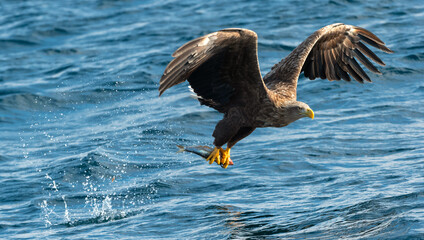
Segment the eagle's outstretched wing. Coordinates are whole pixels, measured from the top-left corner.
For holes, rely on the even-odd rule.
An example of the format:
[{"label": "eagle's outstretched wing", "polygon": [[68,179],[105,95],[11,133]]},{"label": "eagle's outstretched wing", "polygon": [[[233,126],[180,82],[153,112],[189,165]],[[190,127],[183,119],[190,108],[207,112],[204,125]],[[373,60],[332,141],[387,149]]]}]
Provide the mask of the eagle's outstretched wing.
[{"label": "eagle's outstretched wing", "polygon": [[160,95],[167,89],[175,85],[183,82],[187,79],[191,87],[197,95],[200,102],[221,112],[226,112],[229,106],[240,104],[247,104],[246,101],[253,103],[267,94],[265,85],[262,79],[258,63],[257,50],[257,35],[252,31],[245,29],[225,29],[204,36],[191,41],[185,44],[175,51],[173,55],[174,59],[168,64],[160,81],[160,85],[159,89]]},{"label": "eagle's outstretched wing", "polygon": [[273,67],[271,71],[264,77],[265,82],[270,89],[278,90],[278,88],[283,86],[287,88],[296,89],[299,74],[303,71],[305,76],[312,80],[319,77],[323,79],[336,80],[343,79],[347,81],[351,80],[350,76],[359,82],[367,81],[371,82],[371,80],[355,59],[359,60],[364,66],[373,72],[380,74],[380,72],[364,55],[380,65],[385,65],[381,59],[367,47],[364,43],[377,48],[387,53],[393,53],[393,51],[386,47],[383,41],[366,29],[354,26],[337,23],[321,28],[310,36],[290,53],[287,57]]}]

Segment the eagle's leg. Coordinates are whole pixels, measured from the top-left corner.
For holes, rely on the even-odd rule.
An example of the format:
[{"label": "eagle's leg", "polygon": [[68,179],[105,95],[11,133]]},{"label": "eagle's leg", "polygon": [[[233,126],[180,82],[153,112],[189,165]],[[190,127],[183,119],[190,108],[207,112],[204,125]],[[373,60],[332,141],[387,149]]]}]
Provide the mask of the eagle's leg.
[{"label": "eagle's leg", "polygon": [[221,152],[220,150],[222,156],[221,165],[223,168],[227,168],[229,164],[230,156],[230,152],[231,148],[229,147],[228,146],[226,150],[223,150],[221,147]]},{"label": "eagle's leg", "polygon": [[216,164],[221,164],[220,157],[220,153],[223,149],[220,147],[215,147],[211,154],[210,154],[206,160],[210,162],[208,163],[211,164],[215,161],[218,163]]},{"label": "eagle's leg", "polygon": [[231,149],[237,142],[251,134],[255,129],[254,127],[243,127],[238,130],[238,132],[228,141],[227,145],[227,149],[225,150],[222,149],[221,152],[221,165],[223,168],[227,168],[230,162],[230,151]]},{"label": "eagle's leg", "polygon": [[[237,136],[240,135],[240,130],[245,128],[244,127],[240,128],[241,123],[240,122],[240,118],[241,114],[239,109],[236,108],[232,108],[225,114],[223,119],[218,122],[212,135],[215,138],[214,143],[215,146],[219,146],[220,162],[216,162],[226,169],[230,163],[230,149],[237,141],[241,139]],[[227,150],[222,149],[222,146],[227,144]],[[241,132],[242,134],[247,130],[242,130]]]}]

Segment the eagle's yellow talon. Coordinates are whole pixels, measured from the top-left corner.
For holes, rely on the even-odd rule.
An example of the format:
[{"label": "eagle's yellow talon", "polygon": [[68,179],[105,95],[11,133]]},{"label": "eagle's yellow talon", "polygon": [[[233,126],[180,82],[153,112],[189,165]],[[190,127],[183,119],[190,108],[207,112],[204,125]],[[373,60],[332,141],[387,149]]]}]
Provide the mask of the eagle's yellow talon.
[{"label": "eagle's yellow talon", "polygon": [[211,154],[210,154],[206,160],[210,162],[208,163],[211,164],[215,161],[220,162],[220,149],[219,149],[216,147],[215,147]]},{"label": "eagle's yellow talon", "polygon": [[225,150],[221,149],[222,160],[221,162],[222,164],[220,165],[224,168],[227,168],[229,164],[230,154],[230,148],[228,148]]}]

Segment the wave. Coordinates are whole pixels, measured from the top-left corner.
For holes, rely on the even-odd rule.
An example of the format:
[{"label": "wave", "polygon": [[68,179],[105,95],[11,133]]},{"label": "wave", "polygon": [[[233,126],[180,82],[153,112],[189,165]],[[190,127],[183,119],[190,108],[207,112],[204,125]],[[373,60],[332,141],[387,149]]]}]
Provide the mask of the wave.
[{"label": "wave", "polygon": [[[266,238],[270,237],[274,238],[303,239],[336,239],[340,238],[359,239],[366,238],[389,239],[397,239],[404,237],[405,233],[400,226],[418,224],[415,220],[406,214],[410,211],[418,208],[422,208],[424,204],[419,202],[417,198],[424,198],[424,192],[415,192],[407,194],[390,197],[386,197],[360,202],[344,208],[336,208],[332,207],[324,208],[315,212],[306,211],[298,212],[294,215],[288,216],[283,219],[277,219],[277,215],[260,212],[239,212],[236,218],[233,213],[228,215],[228,220],[234,223],[228,226],[232,229],[232,236],[235,238],[243,238],[247,237],[260,238]],[[236,209],[232,211],[241,211]]]},{"label": "wave", "polygon": [[52,97],[44,96],[32,93],[16,93],[17,91],[10,90],[0,93],[0,106],[8,109],[12,109],[30,111],[34,111],[39,110],[43,111],[63,108],[64,104],[63,102],[57,99]]},{"label": "wave", "polygon": [[10,38],[8,39],[0,39],[0,47],[3,48],[8,48],[18,46],[34,46],[39,44],[38,42],[30,40],[24,39],[20,39],[14,38],[16,39]]}]

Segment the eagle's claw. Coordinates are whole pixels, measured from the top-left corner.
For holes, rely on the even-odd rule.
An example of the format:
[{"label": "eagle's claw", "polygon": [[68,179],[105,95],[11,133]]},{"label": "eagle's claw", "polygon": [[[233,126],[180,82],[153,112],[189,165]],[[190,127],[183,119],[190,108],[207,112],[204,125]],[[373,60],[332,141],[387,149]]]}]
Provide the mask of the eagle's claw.
[{"label": "eagle's claw", "polygon": [[230,148],[228,148],[225,150],[224,150],[221,148],[220,150],[222,158],[221,163],[221,167],[226,168],[227,168],[230,162]]},{"label": "eagle's claw", "polygon": [[209,156],[206,160],[210,162],[208,163],[211,164],[215,161],[218,163],[216,164],[221,164],[220,157],[220,152],[222,149],[223,148],[219,148],[215,147],[211,154]]},{"label": "eagle's claw", "polygon": [[230,148],[228,148],[225,150],[220,147],[219,148],[215,147],[211,154],[205,159],[210,162],[208,163],[211,164],[215,162],[223,168],[227,168],[229,164],[233,164],[230,158]]}]

